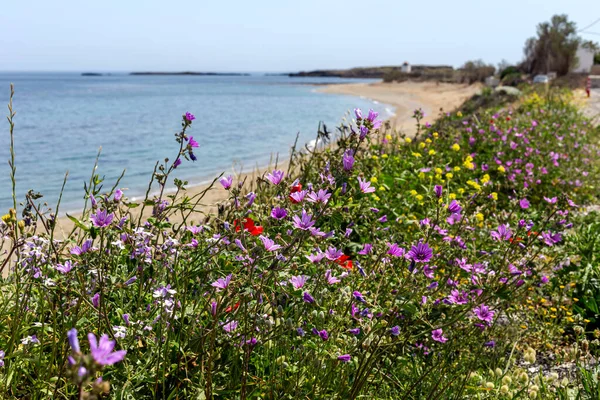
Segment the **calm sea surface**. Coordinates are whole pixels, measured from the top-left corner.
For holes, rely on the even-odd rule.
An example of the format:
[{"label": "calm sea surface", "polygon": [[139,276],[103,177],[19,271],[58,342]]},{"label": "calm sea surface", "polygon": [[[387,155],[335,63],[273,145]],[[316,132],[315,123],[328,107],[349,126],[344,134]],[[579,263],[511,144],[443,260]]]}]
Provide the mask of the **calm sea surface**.
[{"label": "calm sea surface", "polygon": [[[125,168],[126,174],[121,186],[129,197],[139,196],[144,192],[156,161],[174,157],[178,148],[174,138],[184,112],[189,111],[196,115],[190,134],[201,144],[195,152],[199,161],[183,163],[176,171],[179,178],[189,180],[190,184],[199,184],[211,179],[223,171],[231,171],[233,163],[242,164],[246,170],[267,164],[271,155],[278,153],[285,159],[298,131],[302,145],[314,139],[319,121],[323,121],[332,129],[341,121],[347,111],[355,107],[376,109],[384,117],[393,111],[388,106],[357,97],[317,93],[314,86],[298,84],[346,82],[342,79],[296,78],[257,75],[234,77],[170,76],[131,76],[124,74],[96,77],[84,77],[74,73],[0,73],[0,102],[7,104],[9,95],[9,83],[15,83],[14,108],[17,112],[15,132],[17,176],[17,192],[21,201],[28,188],[43,193],[48,204],[55,205],[65,172],[69,171],[69,178],[63,196],[62,211],[77,210],[83,206],[83,182],[88,182],[98,149],[102,147],[98,173],[106,177],[105,188],[109,188]],[[9,157],[8,123],[2,117],[0,140],[0,214],[12,205],[8,161]]]}]

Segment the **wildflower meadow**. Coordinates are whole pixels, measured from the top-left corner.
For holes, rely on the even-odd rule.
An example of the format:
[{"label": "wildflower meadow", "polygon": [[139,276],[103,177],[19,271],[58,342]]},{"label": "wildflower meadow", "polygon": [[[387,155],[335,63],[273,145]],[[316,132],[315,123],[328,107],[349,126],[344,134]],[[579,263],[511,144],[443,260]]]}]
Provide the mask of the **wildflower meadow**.
[{"label": "wildflower meadow", "polygon": [[[222,175],[205,190],[221,185],[230,195],[214,214],[206,213],[202,192],[188,196],[185,182],[177,178],[177,166],[202,158],[201,117],[185,112],[171,149],[153,171],[145,199],[133,202],[116,182],[104,182],[99,168],[81,190],[87,204],[81,215],[69,217],[74,228],[64,235],[56,230],[61,205],[46,207],[42,196],[30,191],[24,199],[16,199],[0,223],[2,242],[0,298],[0,397],[8,399],[489,399],[598,399],[600,395],[598,372],[600,282],[599,159],[600,130],[582,116],[569,92],[556,90],[539,93],[529,90],[519,99],[486,92],[450,113],[442,112],[433,125],[423,123],[423,111],[415,110],[416,136],[394,131],[372,111],[357,109],[333,132],[321,126],[316,139],[317,149],[292,147],[288,163],[272,166],[263,174],[250,179]],[[19,120],[10,102],[8,118],[11,142],[19,140]],[[10,168],[14,186],[15,154],[11,147]]]}]

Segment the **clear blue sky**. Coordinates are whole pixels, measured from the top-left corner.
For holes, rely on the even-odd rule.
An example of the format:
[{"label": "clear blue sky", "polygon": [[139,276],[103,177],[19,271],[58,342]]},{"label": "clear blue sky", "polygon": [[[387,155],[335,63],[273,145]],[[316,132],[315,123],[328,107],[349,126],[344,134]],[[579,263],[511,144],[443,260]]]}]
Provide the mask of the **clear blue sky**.
[{"label": "clear blue sky", "polygon": [[[467,59],[480,58],[495,64],[504,58],[511,62],[520,61],[524,40],[535,33],[536,24],[549,18],[556,13],[565,13],[582,28],[600,17],[600,0],[430,0],[426,1],[382,0],[361,1],[351,0],[212,0],[98,0],[5,0],[0,8],[0,70],[79,71],[185,70],[210,71],[289,71],[326,68],[399,64],[406,60],[412,63],[459,65]],[[586,35],[588,39],[600,40],[600,36]],[[591,31],[600,32],[599,22]]]}]

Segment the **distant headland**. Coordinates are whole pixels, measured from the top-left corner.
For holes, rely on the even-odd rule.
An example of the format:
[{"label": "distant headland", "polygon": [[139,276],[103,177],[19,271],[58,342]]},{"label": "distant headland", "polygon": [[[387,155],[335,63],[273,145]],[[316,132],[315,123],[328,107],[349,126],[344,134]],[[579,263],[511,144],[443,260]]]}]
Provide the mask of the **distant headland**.
[{"label": "distant headland", "polygon": [[398,73],[419,74],[438,72],[445,72],[454,70],[452,66],[440,65],[413,65],[407,68],[408,64],[406,62],[405,65],[391,66],[365,67],[361,67],[346,69],[328,69],[307,71],[285,74],[290,77],[336,77],[340,78],[377,79],[382,79],[387,75]]},{"label": "distant headland", "polygon": [[248,76],[251,74],[245,73],[228,73],[206,72],[202,72],[184,71],[182,72],[132,72],[128,75],[154,75],[169,76],[180,75],[201,76]]}]

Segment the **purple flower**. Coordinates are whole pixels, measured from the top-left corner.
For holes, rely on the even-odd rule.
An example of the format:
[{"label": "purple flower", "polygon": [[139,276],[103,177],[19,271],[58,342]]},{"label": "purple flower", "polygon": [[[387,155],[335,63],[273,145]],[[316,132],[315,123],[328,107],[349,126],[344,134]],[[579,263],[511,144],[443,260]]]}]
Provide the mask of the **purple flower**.
[{"label": "purple flower", "polygon": [[293,225],[298,229],[305,230],[309,230],[315,223],[314,219],[312,221],[312,216],[307,214],[305,210],[303,208],[301,217],[294,215],[292,219],[293,219]]},{"label": "purple flower", "polygon": [[497,231],[494,231],[490,232],[492,238],[497,241],[501,241],[510,239],[512,235],[512,232],[507,225],[501,224],[497,229]]},{"label": "purple flower", "polygon": [[245,196],[248,201],[247,205],[249,208],[253,204],[256,197],[256,194],[254,192],[250,192]]},{"label": "purple flower", "polygon": [[223,327],[224,331],[228,333],[232,333],[231,332],[236,330],[238,326],[238,322],[234,320],[228,323],[224,324]]},{"label": "purple flower", "polygon": [[113,222],[114,215],[113,213],[109,214],[105,210],[101,210],[96,213],[91,215],[90,218],[91,219],[94,226],[100,228],[105,227],[111,224],[112,220]]},{"label": "purple flower", "polygon": [[344,153],[342,160],[343,162],[343,167],[345,171],[349,171],[352,170],[355,161],[354,157],[354,153],[351,149],[347,149]]},{"label": "purple flower", "polygon": [[361,329],[359,328],[351,328],[353,329],[349,329],[348,332],[353,335],[359,335],[361,331]]},{"label": "purple flower", "polygon": [[124,350],[113,352],[116,342],[112,340],[105,334],[102,335],[98,344],[96,337],[93,333],[88,333],[88,340],[90,345],[91,355],[96,362],[101,365],[112,365],[123,360],[127,352]]},{"label": "purple flower", "polygon": [[78,339],[77,334],[77,329],[73,328],[67,332],[67,336],[69,344],[73,352],[78,353],[80,352],[80,348]]},{"label": "purple flower", "polygon": [[390,329],[390,333],[394,336],[398,336],[400,333],[400,327],[396,325]]},{"label": "purple flower", "polygon": [[372,249],[372,244],[367,243],[363,245],[363,249],[359,251],[358,250],[358,254],[362,255],[366,255],[370,253]]},{"label": "purple flower", "polygon": [[364,297],[361,292],[357,291],[354,291],[353,293],[353,297],[358,301],[363,302],[361,303],[366,303],[366,299],[365,301]]},{"label": "purple flower", "polygon": [[553,204],[557,203],[558,200],[557,197],[550,198],[546,197],[543,197],[545,201],[549,203],[549,204]]},{"label": "purple flower", "polygon": [[302,288],[305,284],[309,277],[305,275],[301,275],[299,276],[292,276],[289,280],[295,290]]},{"label": "purple flower", "polygon": [[492,340],[487,342],[486,343],[485,341],[484,346],[490,348],[494,348],[496,343],[494,342],[496,341]]},{"label": "purple flower", "polygon": [[519,201],[519,206],[520,204],[521,209],[528,209],[530,206],[530,202],[525,198],[524,198]]},{"label": "purple flower", "polygon": [[192,148],[198,148],[199,146],[198,142],[194,140],[193,136],[190,136],[188,140],[188,145]]},{"label": "purple flower", "polygon": [[311,262],[315,264],[319,262],[325,257],[325,253],[323,253],[319,250],[316,254],[310,254],[307,256],[306,256]]},{"label": "purple flower", "polygon": [[221,177],[219,181],[223,187],[224,189],[229,190],[231,187],[233,182],[233,178],[231,175],[226,177]]},{"label": "purple flower", "polygon": [[354,111],[356,119],[359,120],[363,118],[363,117],[361,109],[357,108],[355,108]]},{"label": "purple flower", "polygon": [[55,269],[63,274],[66,274],[72,270],[73,266],[71,262],[71,261],[68,260],[63,263],[65,264],[57,264],[55,267]]},{"label": "purple flower", "polygon": [[189,112],[186,112],[185,115],[185,120],[189,123],[191,123],[194,119],[195,121],[195,116]]},{"label": "purple flower", "polygon": [[416,262],[422,262],[426,263],[430,261],[433,256],[433,250],[425,243],[419,242],[416,246],[412,246],[411,250],[407,254],[410,259]]},{"label": "purple flower", "polygon": [[329,336],[328,332],[324,329],[320,331],[318,331],[318,335],[320,336],[323,341],[327,341],[329,337]]},{"label": "purple flower", "polygon": [[373,127],[374,129],[378,129],[381,125],[382,123],[381,121],[376,119],[378,117],[379,113],[374,111],[375,110],[370,109],[367,118],[371,123],[372,121]]},{"label": "purple flower", "polygon": [[175,161],[174,160],[173,167],[174,169],[178,167],[182,162],[181,158],[178,157]]},{"label": "purple flower", "polygon": [[485,322],[490,323],[494,320],[493,319],[495,312],[491,310],[490,310],[488,306],[482,304],[474,309],[473,311],[477,318]]},{"label": "purple flower", "polygon": [[441,343],[443,343],[447,342],[448,339],[447,338],[443,336],[443,330],[441,329],[437,329],[432,331],[432,339]]},{"label": "purple flower", "polygon": [[279,185],[282,181],[284,177],[285,173],[283,171],[279,170],[275,170],[271,173],[267,173],[266,178],[274,185]]},{"label": "purple flower", "polygon": [[118,189],[117,189],[114,194],[114,201],[118,203],[122,199],[123,195],[123,194],[122,190]]},{"label": "purple flower", "polygon": [[341,280],[338,278],[332,275],[331,270],[327,270],[325,273],[325,277],[327,281],[328,284],[331,285],[337,283],[339,283]]},{"label": "purple flower", "polygon": [[403,257],[405,254],[405,249],[400,247],[395,243],[391,244],[388,244],[389,249],[387,253],[395,257]]},{"label": "purple flower", "polygon": [[455,200],[452,200],[450,204],[449,204],[447,208],[449,212],[453,214],[456,213],[461,213],[459,212],[463,209],[462,208],[459,203]]},{"label": "purple flower", "polygon": [[305,291],[303,294],[303,300],[308,303],[312,303],[311,304],[315,302],[315,300],[309,293]]},{"label": "purple flower", "polygon": [[336,260],[343,255],[343,252],[340,250],[338,250],[334,247],[329,247],[325,252],[325,257],[329,260],[334,261]]},{"label": "purple flower", "polygon": [[304,199],[307,193],[307,191],[305,190],[300,190],[302,191],[295,192],[290,194],[290,198],[294,200],[294,202],[299,203],[301,203]]},{"label": "purple flower", "polygon": [[92,249],[92,239],[87,239],[82,245],[81,247],[77,246],[74,246],[74,247],[70,249],[70,253],[74,255],[81,255],[87,252],[91,249]]},{"label": "purple flower", "polygon": [[441,185],[435,185],[434,188],[434,192],[436,197],[439,198],[443,195],[442,194],[443,189]]},{"label": "purple flower", "polygon": [[348,354],[344,354],[346,355],[341,355],[336,358],[341,361],[346,363],[350,361],[352,357]]},{"label": "purple flower", "polygon": [[358,177],[359,187],[361,192],[366,194],[367,193],[371,193],[375,192],[376,189],[373,187],[371,187],[371,183],[368,181],[362,180],[361,177]]},{"label": "purple flower", "polygon": [[229,285],[232,277],[232,274],[228,274],[225,278],[220,278],[216,281],[210,284],[214,287],[219,291],[226,289]]},{"label": "purple flower", "polygon": [[95,308],[99,308],[100,300],[100,293],[96,293],[92,298],[91,300],[93,305]]},{"label": "purple flower", "polygon": [[315,203],[320,202],[324,204],[326,204],[331,196],[331,193],[328,193],[327,190],[323,189],[319,189],[318,193],[313,191],[308,194],[308,201],[311,202]]},{"label": "purple flower", "polygon": [[264,246],[267,251],[272,252],[281,248],[282,246],[277,244],[271,239],[265,236],[261,235],[260,234],[259,238],[262,242]]},{"label": "purple flower", "polygon": [[271,213],[271,217],[275,219],[280,220],[286,217],[287,215],[287,211],[283,208],[276,207],[272,209]]}]

